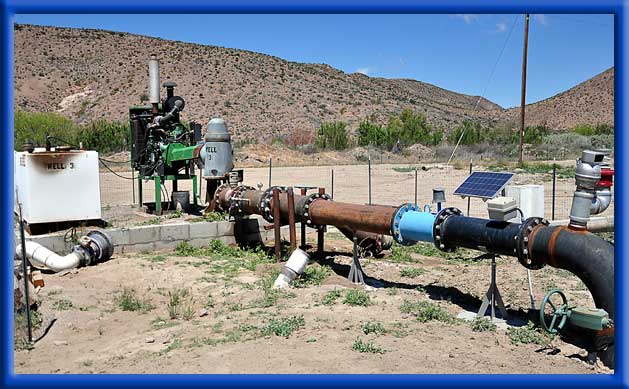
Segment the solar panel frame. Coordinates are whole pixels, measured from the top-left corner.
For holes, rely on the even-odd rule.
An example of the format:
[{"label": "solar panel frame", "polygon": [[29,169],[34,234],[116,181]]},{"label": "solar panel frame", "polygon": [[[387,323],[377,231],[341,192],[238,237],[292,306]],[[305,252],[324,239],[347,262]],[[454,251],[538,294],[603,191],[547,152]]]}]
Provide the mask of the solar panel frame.
[{"label": "solar panel frame", "polygon": [[454,192],[453,194],[465,197],[475,197],[485,199],[491,199],[497,196],[512,179],[515,173],[499,172],[474,172],[464,180]]}]

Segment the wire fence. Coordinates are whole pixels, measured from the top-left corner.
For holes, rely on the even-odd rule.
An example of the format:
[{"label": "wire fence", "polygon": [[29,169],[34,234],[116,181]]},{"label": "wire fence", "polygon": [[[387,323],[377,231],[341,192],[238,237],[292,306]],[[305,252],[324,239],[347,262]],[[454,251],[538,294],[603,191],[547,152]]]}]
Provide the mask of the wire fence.
[{"label": "wire fence", "polygon": [[[433,188],[441,187],[445,189],[446,199],[444,206],[454,206],[473,217],[487,217],[487,206],[483,200],[475,198],[469,199],[469,213],[467,199],[452,194],[470,173],[470,164],[456,164],[456,168],[442,163],[414,164],[393,164],[376,156],[369,162],[357,165],[315,166],[316,161],[310,166],[281,166],[276,160],[264,167],[244,168],[244,184],[254,186],[260,183],[266,188],[269,184],[269,177],[272,185],[293,186],[304,185],[324,188],[337,201],[368,204],[398,205],[402,203],[417,203],[420,207],[432,202]],[[557,175],[553,186],[554,168],[546,172],[538,173],[516,172],[510,185],[543,185],[545,217],[551,219],[558,219],[568,219],[575,184],[574,178]],[[119,164],[114,166],[110,165],[116,174],[102,167],[100,176],[101,202],[104,210],[113,211],[117,206],[138,204],[138,179],[129,164]],[[172,194],[172,185],[170,181],[156,189],[153,180],[144,180],[142,184],[144,202],[154,202],[156,193],[160,193],[167,209],[167,200]],[[199,201],[203,204],[205,197],[205,183],[200,178],[200,173],[197,169]],[[192,191],[192,180],[179,181],[178,190]],[[471,164],[471,171],[482,171],[486,169],[482,164]],[[613,214],[613,201],[606,213]]]}]

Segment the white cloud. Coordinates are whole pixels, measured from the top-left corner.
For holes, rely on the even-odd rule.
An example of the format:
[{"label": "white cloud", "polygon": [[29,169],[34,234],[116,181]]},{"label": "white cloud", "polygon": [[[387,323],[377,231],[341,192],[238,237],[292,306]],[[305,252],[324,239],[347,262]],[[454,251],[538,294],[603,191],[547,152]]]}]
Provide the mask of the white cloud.
[{"label": "white cloud", "polygon": [[360,73],[365,75],[369,75],[369,72],[372,70],[368,67],[361,67],[356,70],[356,73]]},{"label": "white cloud", "polygon": [[503,23],[501,22],[496,24],[496,32],[505,32],[507,28],[506,23]]},{"label": "white cloud", "polygon": [[403,58],[399,58],[399,61],[401,66],[405,66],[406,64],[406,63]]},{"label": "white cloud", "polygon": [[540,24],[544,26],[548,26],[548,20],[545,14],[535,14],[533,15],[532,16],[533,20],[540,23]]},{"label": "white cloud", "polygon": [[474,14],[455,14],[455,17],[461,19],[467,24],[468,24],[477,19],[478,19],[478,15]]}]

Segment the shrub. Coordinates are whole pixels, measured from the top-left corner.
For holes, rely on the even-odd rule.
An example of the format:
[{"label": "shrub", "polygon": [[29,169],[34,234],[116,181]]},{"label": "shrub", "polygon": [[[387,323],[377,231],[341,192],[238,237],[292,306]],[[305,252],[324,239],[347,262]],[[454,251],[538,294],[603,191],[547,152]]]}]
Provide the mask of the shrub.
[{"label": "shrub", "polygon": [[130,133],[128,125],[121,122],[98,120],[82,126],[76,124],[59,114],[47,112],[27,112],[16,109],[14,119],[14,148],[20,151],[25,140],[29,139],[43,146],[47,135],[57,138],[54,143],[66,143],[77,147],[81,141],[86,149],[92,149],[104,154],[128,150]]},{"label": "shrub", "polygon": [[349,147],[349,136],[346,129],[346,123],[342,122],[326,122],[321,124],[320,128],[319,128],[315,142],[317,148],[325,150],[343,150]]},{"label": "shrub", "polygon": [[427,122],[425,115],[419,113],[415,113],[409,109],[405,109],[398,115],[391,115],[386,126],[382,126],[373,122],[373,117],[361,122],[357,131],[358,143],[361,146],[367,146],[371,145],[381,147],[391,148],[399,141],[402,146],[407,146],[419,143],[426,145],[436,145],[440,143],[443,136],[443,132],[437,129],[433,129]]},{"label": "shrub", "polygon": [[350,289],[346,293],[343,303],[353,306],[367,306],[372,304],[370,297],[364,290]]}]

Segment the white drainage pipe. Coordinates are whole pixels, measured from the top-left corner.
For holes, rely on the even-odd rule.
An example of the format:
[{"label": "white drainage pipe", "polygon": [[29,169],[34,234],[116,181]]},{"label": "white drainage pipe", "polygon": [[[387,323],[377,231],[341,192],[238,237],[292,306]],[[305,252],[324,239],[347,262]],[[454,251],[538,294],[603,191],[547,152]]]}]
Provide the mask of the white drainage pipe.
[{"label": "white drainage pipe", "polygon": [[309,257],[307,253],[302,250],[297,248],[291,255],[284,268],[274,283],[273,287],[281,289],[281,288],[285,288],[297,277],[302,274],[309,261]]},{"label": "white drainage pipe", "polygon": [[[81,263],[82,255],[77,252],[73,252],[64,256],[59,255],[36,242],[30,241],[26,241],[25,244],[26,257],[34,267],[45,269],[49,269],[55,272],[76,268]],[[21,245],[17,245],[16,250],[17,255],[23,258]]]},{"label": "white drainage pipe", "polygon": [[76,268],[80,265],[89,265],[108,260],[114,252],[114,246],[110,237],[103,231],[94,230],[79,239],[79,244],[74,246],[71,253],[64,256],[57,254],[38,243],[33,241],[25,241],[25,256],[23,255],[21,245],[17,245],[16,249],[16,253],[19,257],[28,259],[32,265],[38,268],[51,270],[55,272]]}]

